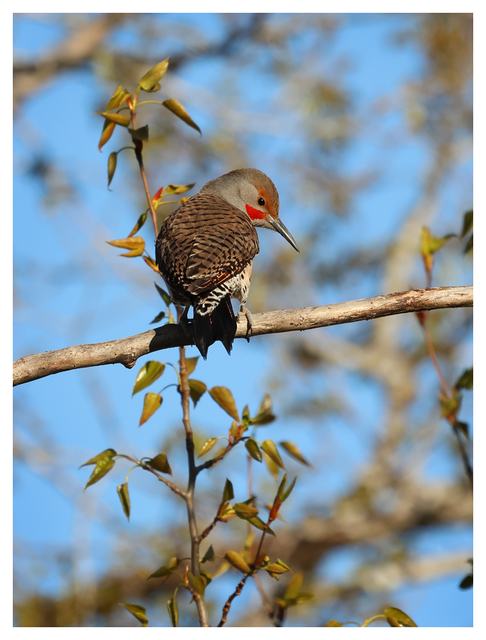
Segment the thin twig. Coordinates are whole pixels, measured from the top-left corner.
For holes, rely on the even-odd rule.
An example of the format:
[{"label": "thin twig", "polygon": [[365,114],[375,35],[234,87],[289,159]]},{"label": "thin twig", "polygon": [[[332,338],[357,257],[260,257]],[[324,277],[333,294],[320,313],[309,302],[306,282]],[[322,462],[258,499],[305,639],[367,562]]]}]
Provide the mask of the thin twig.
[{"label": "thin twig", "polygon": [[[200,565],[199,560],[200,538],[198,534],[194,503],[194,496],[197,473],[195,462],[193,433],[190,418],[190,392],[185,354],[185,347],[180,347],[180,360],[179,362],[181,403],[183,415],[183,423],[186,435],[186,447],[188,459],[189,474],[188,485],[186,493],[186,499],[191,545],[191,572],[196,577],[200,577]],[[207,611],[203,598],[199,593],[194,593],[194,598],[198,612],[201,627],[209,627]],[[178,323],[182,314],[182,309],[178,307]]]},{"label": "thin twig", "polygon": [[[442,373],[436,354],[432,339],[427,326],[427,313],[418,314],[418,318],[424,332],[425,340],[429,355],[431,359],[439,380],[444,396],[448,399],[452,399],[452,394]],[[451,415],[446,418],[451,425],[456,438],[462,462],[471,487],[473,487],[473,470],[463,441],[459,430],[456,425],[456,417]]]},{"label": "thin twig", "polygon": [[227,616],[231,607],[232,602],[236,597],[240,595],[247,579],[251,575],[250,573],[245,575],[241,581],[238,584],[233,594],[230,595],[223,608],[221,620],[217,626],[222,627],[227,621]]}]

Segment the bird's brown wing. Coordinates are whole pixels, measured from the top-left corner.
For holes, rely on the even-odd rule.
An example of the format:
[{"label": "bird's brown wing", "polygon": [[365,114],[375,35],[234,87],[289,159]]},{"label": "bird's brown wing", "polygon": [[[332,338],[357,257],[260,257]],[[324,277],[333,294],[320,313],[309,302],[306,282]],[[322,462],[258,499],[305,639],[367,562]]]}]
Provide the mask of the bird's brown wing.
[{"label": "bird's brown wing", "polygon": [[164,221],[156,245],[156,259],[160,269],[167,281],[173,286],[180,287],[192,295],[200,295],[242,271],[259,251],[258,235],[247,214],[234,207],[218,196],[210,193],[200,193],[190,199],[175,212]]}]

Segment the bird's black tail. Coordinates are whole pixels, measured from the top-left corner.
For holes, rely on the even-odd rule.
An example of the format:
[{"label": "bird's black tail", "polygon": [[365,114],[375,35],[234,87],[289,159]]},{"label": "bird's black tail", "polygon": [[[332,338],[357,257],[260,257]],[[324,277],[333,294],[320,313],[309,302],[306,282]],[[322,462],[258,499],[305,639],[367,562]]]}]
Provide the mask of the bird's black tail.
[{"label": "bird's black tail", "polygon": [[213,312],[205,315],[201,315],[194,311],[194,335],[195,343],[204,359],[206,359],[208,347],[217,341],[221,341],[230,355],[236,332],[237,324],[235,316],[232,308],[230,295],[226,295]]}]

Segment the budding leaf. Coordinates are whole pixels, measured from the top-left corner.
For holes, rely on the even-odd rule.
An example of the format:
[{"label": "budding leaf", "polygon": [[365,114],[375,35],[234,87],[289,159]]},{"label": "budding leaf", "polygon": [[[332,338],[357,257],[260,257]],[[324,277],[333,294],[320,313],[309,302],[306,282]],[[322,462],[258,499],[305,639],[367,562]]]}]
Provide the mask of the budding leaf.
[{"label": "budding leaf", "polygon": [[130,500],[128,487],[128,483],[124,483],[117,486],[117,491],[124,513],[129,521],[131,507],[130,506]]},{"label": "budding leaf", "polygon": [[389,617],[394,618],[398,622],[399,626],[404,627],[417,627],[417,624],[405,613],[401,610],[397,608],[393,607],[389,607],[384,610],[383,615],[388,618]]},{"label": "budding leaf", "polygon": [[200,457],[212,449],[218,440],[218,438],[212,437],[206,440],[198,454],[198,458]]},{"label": "budding leaf", "polygon": [[108,142],[111,137],[116,126],[116,124],[105,119],[102,131],[98,145],[98,150],[101,151],[102,147]]},{"label": "budding leaf", "polygon": [[230,564],[232,566],[240,571],[245,574],[252,572],[249,566],[241,556],[240,554],[235,551],[227,551],[224,557]]},{"label": "budding leaf", "polygon": [[259,447],[255,440],[251,438],[249,438],[245,443],[245,447],[251,457],[259,462],[261,462],[263,457]]},{"label": "budding leaf", "polygon": [[165,186],[165,193],[168,195],[177,194],[181,194],[186,192],[192,189],[195,185],[195,183],[190,183],[192,184],[182,185],[173,185],[173,184]]},{"label": "budding leaf", "polygon": [[117,603],[121,606],[124,606],[142,625],[142,627],[148,627],[148,617],[147,619],[145,608],[139,605],[123,603]]},{"label": "budding leaf", "polygon": [[185,109],[181,103],[174,99],[167,99],[162,104],[169,110],[191,127],[198,131],[201,135],[201,131],[197,124],[193,121],[186,109]]},{"label": "budding leaf", "polygon": [[118,113],[113,113],[96,111],[94,112],[104,117],[106,121],[115,124],[113,125],[118,125],[126,127],[129,127],[131,120],[130,116],[124,114]]},{"label": "budding leaf", "polygon": [[112,152],[109,157],[108,160],[108,187],[109,187],[114,176],[116,170],[117,162],[117,152]]},{"label": "budding leaf", "polygon": [[126,90],[122,89],[121,85],[119,85],[110,99],[106,107],[105,111],[110,111],[119,107],[129,98],[131,94]]},{"label": "budding leaf", "polygon": [[282,448],[292,457],[303,464],[307,466],[312,466],[305,458],[302,454],[300,450],[294,442],[285,441],[279,443]]},{"label": "budding leaf", "polygon": [[178,607],[176,598],[175,593],[173,597],[167,601],[167,606],[172,626],[174,627],[178,627],[179,615]]},{"label": "budding leaf", "polygon": [[258,513],[258,509],[250,505],[243,503],[237,503],[233,505],[234,511],[239,518],[247,520],[257,515]]},{"label": "budding leaf", "polygon": [[144,252],[145,248],[145,242],[143,238],[138,236],[121,239],[106,242],[112,246],[118,247],[131,250],[125,254],[119,254],[125,257],[135,257],[140,255]]},{"label": "budding leaf", "polygon": [[141,214],[138,219],[136,223],[136,224],[128,235],[128,237],[131,237],[135,235],[144,224],[147,218],[147,212]]},{"label": "budding leaf", "polygon": [[286,469],[279,454],[276,446],[273,441],[267,439],[260,445],[262,450],[263,450],[276,465],[283,469]]},{"label": "budding leaf", "polygon": [[169,57],[165,61],[160,62],[151,69],[143,76],[139,82],[139,85],[141,89],[147,92],[154,92],[161,88],[159,82],[166,72],[168,68],[169,64]]}]

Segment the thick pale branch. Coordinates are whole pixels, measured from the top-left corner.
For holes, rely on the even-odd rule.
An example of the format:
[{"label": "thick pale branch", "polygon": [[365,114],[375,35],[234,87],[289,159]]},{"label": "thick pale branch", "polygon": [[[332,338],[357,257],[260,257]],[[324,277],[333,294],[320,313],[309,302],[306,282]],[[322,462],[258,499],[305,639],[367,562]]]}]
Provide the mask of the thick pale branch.
[{"label": "thick pale branch", "polygon": [[[393,315],[438,309],[473,306],[473,286],[463,286],[413,290],[324,306],[253,314],[252,336],[305,330],[378,318]],[[179,325],[166,325],[150,331],[114,341],[68,347],[63,349],[26,356],[14,362],[13,382],[14,386],[57,373],[74,369],[110,364],[120,363],[131,369],[140,357],[156,351],[190,344]],[[243,338],[246,333],[246,318],[238,323],[236,338]]]}]

